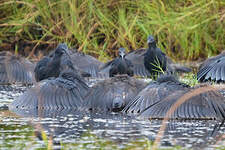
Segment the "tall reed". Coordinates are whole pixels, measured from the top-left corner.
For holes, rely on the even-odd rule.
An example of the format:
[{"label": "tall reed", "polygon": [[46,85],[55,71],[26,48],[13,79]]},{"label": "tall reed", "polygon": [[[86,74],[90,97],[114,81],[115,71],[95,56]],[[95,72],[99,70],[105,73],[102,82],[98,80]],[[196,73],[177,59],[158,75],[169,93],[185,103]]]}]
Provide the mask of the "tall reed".
[{"label": "tall reed", "polygon": [[158,41],[158,46],[171,57],[175,59],[187,59],[191,60],[209,56],[216,54],[225,49],[225,2],[221,0],[191,0],[177,1],[173,0],[169,1],[163,0],[135,0],[131,1],[127,0],[103,0],[99,1],[87,0],[48,0],[44,1],[40,0],[4,0],[0,2],[0,32],[0,44],[9,43],[15,43],[20,39],[35,46],[43,44],[55,44],[59,42],[66,42],[71,46],[78,48],[86,53],[90,53],[102,59],[108,56],[112,57],[119,47],[124,47],[128,50],[132,50],[147,46],[146,39],[149,34],[154,35]]}]

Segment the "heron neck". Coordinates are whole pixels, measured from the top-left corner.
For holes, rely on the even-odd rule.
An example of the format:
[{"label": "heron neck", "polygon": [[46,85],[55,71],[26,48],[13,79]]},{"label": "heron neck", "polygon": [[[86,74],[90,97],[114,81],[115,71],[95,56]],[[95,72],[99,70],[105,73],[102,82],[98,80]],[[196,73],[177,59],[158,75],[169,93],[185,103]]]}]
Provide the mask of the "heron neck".
[{"label": "heron neck", "polygon": [[156,47],[156,43],[155,42],[153,43],[149,43],[148,45],[150,50],[151,49],[155,49]]}]

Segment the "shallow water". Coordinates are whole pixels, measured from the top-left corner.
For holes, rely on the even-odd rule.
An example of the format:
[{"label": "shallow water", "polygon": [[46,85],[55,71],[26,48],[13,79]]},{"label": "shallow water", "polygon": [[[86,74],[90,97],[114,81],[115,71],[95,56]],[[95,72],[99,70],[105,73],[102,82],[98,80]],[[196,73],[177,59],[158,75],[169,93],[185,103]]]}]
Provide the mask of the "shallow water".
[{"label": "shallow water", "polygon": [[[1,110],[0,113],[0,149],[26,149],[47,148],[47,145],[52,142],[54,149],[60,148],[99,149],[99,148],[106,149],[121,149],[128,148],[139,149],[148,148],[149,141],[154,141],[161,125],[161,120],[152,120],[132,118],[118,113],[105,114],[99,113],[84,113],[73,110],[60,110],[52,112],[46,110],[25,112],[19,111],[13,112]],[[192,120],[194,121],[173,121],[169,122],[163,138],[161,140],[160,147],[165,148],[170,148],[175,146],[179,146],[187,148],[200,149],[212,149],[216,147],[222,147],[225,143],[224,135],[225,133],[225,125],[222,125],[219,129],[220,122],[212,120],[205,121]],[[14,98],[20,95],[25,89],[25,87],[19,86],[1,88],[0,95],[0,106],[7,105],[12,102]],[[44,135],[46,135],[46,140]]]}]

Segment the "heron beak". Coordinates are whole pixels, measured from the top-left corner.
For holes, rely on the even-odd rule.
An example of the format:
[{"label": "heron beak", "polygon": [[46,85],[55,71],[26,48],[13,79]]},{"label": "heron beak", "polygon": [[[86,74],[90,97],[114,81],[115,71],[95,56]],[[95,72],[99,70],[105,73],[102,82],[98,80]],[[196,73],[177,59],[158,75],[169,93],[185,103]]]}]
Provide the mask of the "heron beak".
[{"label": "heron beak", "polygon": [[123,53],[120,54],[120,55],[123,60],[125,58],[125,54]]},{"label": "heron beak", "polygon": [[148,39],[147,42],[148,44],[153,43],[153,40],[152,39]]}]

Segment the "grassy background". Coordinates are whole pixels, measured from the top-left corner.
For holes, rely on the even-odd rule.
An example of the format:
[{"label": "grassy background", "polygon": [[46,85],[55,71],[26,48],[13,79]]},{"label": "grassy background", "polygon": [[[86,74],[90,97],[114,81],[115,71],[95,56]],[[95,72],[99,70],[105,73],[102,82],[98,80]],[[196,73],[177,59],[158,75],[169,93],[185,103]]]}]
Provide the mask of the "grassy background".
[{"label": "grassy background", "polygon": [[0,50],[17,50],[20,52],[24,51],[31,56],[41,49],[45,51],[54,47],[60,42],[66,42],[70,47],[74,47],[86,53],[92,54],[101,60],[105,60],[106,58],[115,56],[115,53],[119,47],[125,47],[128,51],[147,46],[146,41],[148,35],[151,34],[155,36],[158,42],[158,46],[168,55],[174,59],[179,60],[194,60],[214,55],[225,49],[225,0],[162,0],[108,0],[1,0],[0,5]]}]

